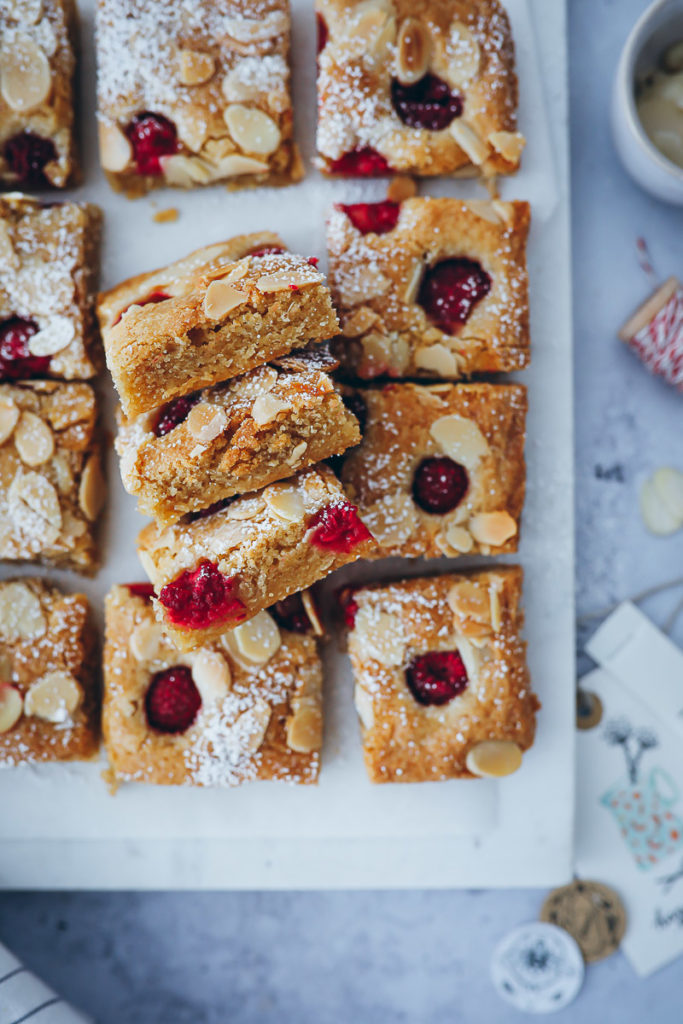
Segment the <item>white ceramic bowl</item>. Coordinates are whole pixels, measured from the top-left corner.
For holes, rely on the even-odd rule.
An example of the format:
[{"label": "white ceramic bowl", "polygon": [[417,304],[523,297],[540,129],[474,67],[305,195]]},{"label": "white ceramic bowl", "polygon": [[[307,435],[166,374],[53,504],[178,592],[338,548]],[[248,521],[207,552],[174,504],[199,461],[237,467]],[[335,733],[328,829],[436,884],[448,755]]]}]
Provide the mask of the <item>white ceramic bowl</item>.
[{"label": "white ceramic bowl", "polygon": [[612,127],[615,144],[624,166],[636,182],[656,197],[671,203],[683,205],[683,170],[662,154],[646,135],[639,118],[635,101],[635,85],[637,80],[655,66],[658,58],[667,46],[683,38],[683,0],[655,0],[639,19],[628,38],[618,65],[612,96]]}]

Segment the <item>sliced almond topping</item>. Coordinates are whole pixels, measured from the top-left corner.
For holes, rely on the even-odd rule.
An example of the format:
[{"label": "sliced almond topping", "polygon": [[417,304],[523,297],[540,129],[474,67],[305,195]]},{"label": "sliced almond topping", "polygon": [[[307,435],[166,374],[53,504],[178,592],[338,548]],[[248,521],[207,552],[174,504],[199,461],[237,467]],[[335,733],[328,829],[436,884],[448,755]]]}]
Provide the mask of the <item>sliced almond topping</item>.
[{"label": "sliced almond topping", "polygon": [[368,528],[379,544],[388,547],[401,544],[409,539],[418,525],[418,516],[415,505],[410,495],[402,491],[396,491],[363,508],[362,518]]},{"label": "sliced almond topping", "polygon": [[505,132],[501,131],[491,133],[488,137],[488,141],[493,148],[497,152],[508,162],[516,166],[519,162],[526,143],[525,137],[520,133]]},{"label": "sliced almond topping", "polygon": [[47,673],[31,685],[25,697],[24,708],[26,716],[33,716],[57,724],[65,723],[70,719],[82,701],[83,693],[78,681],[68,671],[56,670]]},{"label": "sliced almond topping", "polygon": [[119,127],[115,124],[100,121],[98,127],[100,158],[103,168],[113,173],[119,173],[125,170],[133,158],[133,151],[130,141]]},{"label": "sliced almond topping", "polygon": [[406,84],[414,84],[424,76],[428,68],[431,50],[431,39],[427,27],[420,21],[411,17],[403,19],[398,35],[397,44],[397,77],[400,82]]},{"label": "sliced almond topping", "polygon": [[363,358],[363,374],[367,373],[370,376],[376,376],[390,372],[390,376],[400,376],[406,368],[409,357],[408,343],[405,338],[396,335],[392,337],[371,333],[362,338]]},{"label": "sliced almond topping", "polygon": [[161,624],[154,621],[143,620],[133,630],[129,639],[129,646],[134,658],[140,663],[150,663],[161,659],[162,654],[164,633]]},{"label": "sliced almond topping", "polygon": [[460,631],[469,635],[469,631],[464,628],[466,623],[470,621],[487,627],[486,631],[490,633],[491,617],[490,600],[488,591],[484,586],[468,581],[463,581],[452,586],[447,596],[448,603],[456,618],[456,625]]},{"label": "sliced almond topping", "polygon": [[286,738],[287,744],[292,751],[303,753],[311,753],[320,749],[322,745],[322,711],[318,700],[311,698],[306,698],[298,701],[293,715],[289,717],[286,723]]},{"label": "sliced almond topping", "polygon": [[357,613],[353,632],[353,639],[365,657],[373,659],[388,667],[397,667],[403,664],[406,644],[405,632],[399,619],[395,616],[385,612],[378,612],[371,608],[363,608]]},{"label": "sliced almond topping", "polygon": [[503,545],[506,541],[515,536],[517,532],[517,525],[514,519],[505,510],[487,513],[481,513],[473,517],[469,524],[470,533],[478,543],[496,547]]},{"label": "sliced almond topping", "polygon": [[439,343],[434,345],[418,349],[415,354],[415,365],[420,368],[443,377],[458,377],[458,367],[456,357],[445,345]]},{"label": "sliced almond topping", "polygon": [[65,316],[53,316],[46,325],[29,339],[28,348],[31,354],[38,357],[51,356],[61,351],[74,341],[75,331],[73,322]]},{"label": "sliced almond topping", "polygon": [[277,149],[281,136],[280,129],[274,120],[262,111],[256,108],[247,107],[241,104],[231,104],[224,110],[224,119],[232,137],[239,147],[245,152],[263,155],[269,155]]},{"label": "sliced almond topping", "polygon": [[224,280],[229,283],[234,283],[245,277],[249,269],[252,257],[248,256],[241,260],[227,273],[223,279]]},{"label": "sliced almond topping", "polygon": [[16,269],[19,265],[19,260],[13,246],[9,231],[8,226],[4,221],[0,221],[0,261],[9,267]]},{"label": "sliced almond topping", "polygon": [[40,105],[49,95],[51,88],[51,73],[48,58],[38,44],[28,35],[18,35],[13,39],[11,47],[4,48],[0,54],[0,90],[5,101],[15,112],[26,112]]},{"label": "sliced almond topping", "polygon": [[265,503],[261,497],[246,499],[242,498],[238,501],[228,507],[225,514],[227,519],[240,520],[248,520],[257,516],[265,507]]},{"label": "sliced almond topping", "polygon": [[410,305],[415,302],[424,272],[424,266],[422,261],[417,261],[414,265],[407,280],[403,295],[403,300],[406,304]]},{"label": "sliced almond topping", "polygon": [[256,288],[262,292],[277,292],[305,287],[320,283],[320,277],[312,276],[310,272],[286,269],[280,272],[262,276],[256,282]]},{"label": "sliced almond topping", "polygon": [[460,86],[465,85],[475,77],[479,69],[481,58],[480,48],[476,39],[468,27],[459,21],[454,21],[450,28],[448,76],[453,85]]},{"label": "sliced almond topping", "polygon": [[342,334],[346,337],[358,337],[370,330],[378,321],[378,316],[372,309],[366,306],[359,306],[351,315],[344,318],[342,325]]},{"label": "sliced almond topping", "polygon": [[230,669],[225,659],[219,652],[201,649],[193,660],[192,669],[192,676],[204,703],[208,704],[220,701],[227,695],[231,684],[231,674]]},{"label": "sliced almond topping", "polygon": [[268,164],[250,157],[244,156],[240,154],[232,154],[221,160],[217,167],[217,177],[222,178],[236,177],[249,174],[261,174],[269,170]]},{"label": "sliced almond topping", "polygon": [[270,487],[264,493],[265,500],[272,511],[278,516],[286,521],[295,522],[303,521],[305,513],[304,501],[298,491],[288,487]]},{"label": "sliced almond topping", "polygon": [[49,427],[39,416],[27,411],[22,411],[14,436],[14,443],[23,462],[28,466],[35,467],[44,463],[50,459],[54,452],[54,440],[52,432]]},{"label": "sliced almond topping", "polygon": [[491,205],[502,223],[511,228],[514,222],[515,210],[513,204],[496,199],[492,199]]},{"label": "sliced almond topping", "polygon": [[236,751],[237,759],[241,756],[251,756],[258,751],[265,737],[271,717],[271,709],[269,703],[262,698],[257,698],[253,707],[248,709],[239,716],[233,726],[231,731],[238,741],[239,752]]},{"label": "sliced almond topping", "polygon": [[522,751],[516,743],[510,741],[496,740],[491,740],[482,742],[471,748],[466,757],[466,766],[471,773],[478,776],[497,778],[511,775],[519,769],[522,763]]},{"label": "sliced almond topping", "polygon": [[273,421],[282,412],[287,411],[290,407],[288,403],[283,401],[275,396],[267,393],[256,398],[252,407],[252,417],[257,426],[263,426]]},{"label": "sliced almond topping", "polygon": [[472,127],[460,119],[457,119],[451,123],[449,130],[458,145],[465,153],[474,166],[481,166],[485,161],[488,155],[488,149],[482,139]]},{"label": "sliced almond topping", "polygon": [[465,554],[472,550],[473,544],[473,540],[471,534],[465,529],[456,525],[450,525],[446,530],[444,536],[449,547],[459,553]]},{"label": "sliced almond topping", "polygon": [[178,187],[189,188],[196,184],[206,184],[220,176],[209,164],[197,156],[190,156],[183,154],[173,154],[160,157],[160,163],[164,177],[169,184]]},{"label": "sliced almond topping", "polygon": [[391,179],[387,188],[387,199],[393,202],[402,202],[417,195],[417,185],[414,178],[402,175],[398,175]]},{"label": "sliced almond topping", "polygon": [[192,408],[187,418],[187,428],[194,439],[203,444],[207,444],[216,438],[226,429],[228,421],[225,411],[222,407],[208,402],[200,402]]},{"label": "sliced almond topping", "polygon": [[5,583],[0,587],[0,636],[6,641],[11,642],[19,640],[35,639],[45,634],[47,625],[41,606],[39,598],[22,582],[17,581]]},{"label": "sliced almond topping", "polygon": [[324,636],[324,628],[319,616],[315,602],[309,590],[301,591],[301,597],[303,606],[310,623],[315,636]]},{"label": "sliced almond topping", "polygon": [[11,484],[8,493],[8,510],[13,523],[20,532],[28,535],[43,547],[50,546],[58,539],[62,523],[61,508],[56,490],[46,478],[35,472],[18,473]]},{"label": "sliced almond topping", "polygon": [[499,591],[493,584],[490,588],[490,602],[491,622],[494,632],[498,632],[500,630],[502,623],[502,611]]},{"label": "sliced almond topping", "polygon": [[98,455],[94,454],[88,458],[82,474],[79,486],[79,506],[88,520],[94,522],[102,509],[105,498],[105,482],[103,477],[100,459]]},{"label": "sliced almond topping", "polygon": [[14,686],[4,683],[0,683],[0,734],[5,733],[12,729],[22,716],[23,710],[23,699],[20,693]]},{"label": "sliced almond topping", "polygon": [[190,49],[181,49],[178,54],[179,76],[181,83],[185,85],[197,85],[209,81],[215,72],[215,60],[210,54]]},{"label": "sliced almond topping", "polygon": [[5,397],[0,397],[0,444],[4,444],[11,436],[18,422],[20,413],[18,408],[14,402],[10,399]]},{"label": "sliced almond topping", "polygon": [[373,701],[371,696],[366,689],[357,684],[354,689],[354,702],[356,710],[362,724],[365,729],[371,729],[374,724],[374,712]]},{"label": "sliced almond topping", "polygon": [[204,311],[210,319],[218,320],[224,317],[235,308],[247,302],[247,296],[225,280],[214,280],[209,285],[206,291],[203,304]]},{"label": "sliced almond topping", "polygon": [[271,616],[265,611],[261,611],[247,622],[234,628],[232,634],[241,655],[249,662],[254,665],[265,665],[280,647],[281,639],[279,628]]},{"label": "sliced almond topping", "polygon": [[475,468],[480,459],[490,452],[489,444],[476,423],[472,420],[454,414],[438,418],[430,427],[430,434],[445,454],[468,469]]},{"label": "sliced almond topping", "polygon": [[472,213],[476,216],[488,222],[498,226],[501,224],[502,220],[493,202],[477,200],[464,201],[464,206]]},{"label": "sliced almond topping", "polygon": [[297,466],[304,456],[308,446],[306,442],[301,442],[296,445],[289,456],[286,460],[287,464],[293,467]]}]

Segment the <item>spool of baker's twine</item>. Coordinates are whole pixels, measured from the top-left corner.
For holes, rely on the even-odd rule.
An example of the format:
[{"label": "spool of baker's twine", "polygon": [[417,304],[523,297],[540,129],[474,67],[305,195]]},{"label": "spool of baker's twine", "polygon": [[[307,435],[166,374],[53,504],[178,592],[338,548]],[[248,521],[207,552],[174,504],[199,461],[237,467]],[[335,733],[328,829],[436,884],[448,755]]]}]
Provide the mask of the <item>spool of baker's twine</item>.
[{"label": "spool of baker's twine", "polygon": [[633,349],[651,372],[662,377],[679,390],[683,391],[683,288],[677,278],[671,277],[644,303],[619,331],[619,337]]},{"label": "spool of baker's twine", "polygon": [[85,1016],[61,999],[56,993],[22,965],[20,961],[5,947],[0,944],[0,1024],[72,1024],[94,1024],[93,1019]]}]

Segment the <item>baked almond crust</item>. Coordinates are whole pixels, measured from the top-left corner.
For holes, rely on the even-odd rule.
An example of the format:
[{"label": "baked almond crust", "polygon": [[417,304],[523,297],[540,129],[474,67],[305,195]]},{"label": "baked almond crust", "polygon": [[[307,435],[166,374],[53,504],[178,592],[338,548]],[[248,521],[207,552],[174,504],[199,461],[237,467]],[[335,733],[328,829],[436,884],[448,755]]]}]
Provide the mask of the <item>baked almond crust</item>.
[{"label": "baked almond crust", "polygon": [[[348,642],[356,689],[356,703],[361,719],[364,759],[372,782],[418,782],[473,777],[466,764],[467,753],[479,743],[495,739],[515,743],[523,752],[533,744],[536,712],[541,707],[531,688],[521,631],[523,623],[521,606],[522,569],[510,566],[459,575],[451,574],[359,588],[352,593],[357,609]],[[463,693],[442,706],[423,706],[416,701],[406,683],[406,667],[416,655],[457,649],[467,670],[468,684]]]},{"label": "baked almond crust", "polygon": [[[135,781],[169,785],[233,786],[257,779],[277,779],[301,785],[318,781],[322,727],[322,670],[314,638],[280,629],[280,646],[264,664],[250,665],[240,657],[236,647],[220,641],[204,648],[224,672],[227,666],[228,691],[219,699],[203,699],[196,721],[182,734],[168,734],[151,729],[145,714],[145,695],[153,674],[175,665],[197,663],[196,658],[181,653],[161,631],[157,642],[141,652],[132,638],[157,626],[151,603],[123,586],[114,586],[105,599],[106,634],[104,656],[103,732],[114,781]],[[265,704],[271,710],[262,740],[250,729],[233,728],[238,718]],[[307,715],[309,750],[294,750],[289,744],[296,715]]]},{"label": "baked almond crust", "polygon": [[[334,302],[339,313],[343,338],[334,349],[349,373],[364,380],[384,376],[458,379],[473,373],[520,370],[529,364],[529,317],[526,245],[530,222],[530,204],[413,197],[401,202],[398,221],[394,229],[382,234],[361,234],[341,207],[332,209],[328,223],[329,280]],[[473,308],[470,316],[454,336],[434,325],[417,301],[421,281],[427,269],[451,257],[476,260],[491,278],[491,290]]]},{"label": "baked almond crust", "polygon": [[[393,383],[357,391],[368,412],[362,443],[345,458],[340,478],[348,494],[358,505],[363,520],[378,541],[377,557],[397,556],[434,558],[476,553],[494,555],[517,550],[526,479],[524,454],[527,389],[520,385],[467,384],[422,386],[412,383]],[[428,514],[413,499],[413,481],[417,467],[426,458],[448,456],[466,468],[469,484],[461,504],[446,514]],[[512,532],[503,542],[487,542],[483,539],[495,521],[488,519],[493,513],[498,520],[503,512],[502,533]]]}]

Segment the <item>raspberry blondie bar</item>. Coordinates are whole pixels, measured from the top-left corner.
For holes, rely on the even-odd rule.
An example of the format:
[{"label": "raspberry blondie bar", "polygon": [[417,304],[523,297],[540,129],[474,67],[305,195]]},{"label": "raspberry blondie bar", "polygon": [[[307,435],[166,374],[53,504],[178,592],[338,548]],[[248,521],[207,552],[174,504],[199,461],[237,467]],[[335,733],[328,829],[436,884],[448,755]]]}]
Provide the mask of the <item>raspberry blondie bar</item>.
[{"label": "raspberry blondie bar", "polygon": [[95,393],[89,384],[37,381],[0,384],[0,559],[39,562],[91,573],[98,564],[95,528],[105,497],[101,463],[101,442],[98,427]]},{"label": "raspberry blondie bar", "polygon": [[350,628],[349,649],[355,680],[355,701],[361,723],[366,767],[372,782],[418,782],[477,776],[508,775],[520,766],[523,753],[533,744],[536,712],[540,705],[531,690],[524,645],[520,637],[523,618],[520,606],[522,570],[514,566],[462,575],[446,575],[364,587],[347,594],[345,613]]},{"label": "raspberry blondie bar", "polygon": [[351,374],[361,378],[415,376],[456,379],[472,373],[518,370],[529,362],[529,325],[526,244],[530,221],[529,204],[414,197],[400,203],[358,204],[335,207],[328,222],[329,277],[334,301],[339,312],[344,340],[337,353]]},{"label": "raspberry blondie bar", "polygon": [[2,38],[2,50],[0,54],[0,184],[11,187],[29,188],[64,187],[78,175],[74,148],[74,104],[72,83],[74,74],[75,8],[73,0],[4,0],[0,10],[0,34]]},{"label": "raspberry blondie bar", "polygon": [[99,307],[106,358],[126,416],[131,417],[148,412],[173,399],[226,380],[309,343],[331,338],[339,326],[324,279],[310,260],[286,252],[244,257],[232,263],[215,254],[216,246],[207,250],[207,263],[179,277],[176,264],[169,267],[167,280],[163,271],[156,272],[154,292],[144,294],[112,323],[109,319],[123,292],[130,296],[130,281],[101,297]]},{"label": "raspberry blondie bar", "polygon": [[321,579],[344,564],[368,555],[375,543],[331,470],[321,465],[304,471],[288,480],[272,484],[261,491],[237,498],[216,510],[210,510],[165,528],[153,522],[138,537],[138,555],[157,593],[156,608],[176,646],[186,651],[218,638],[224,631],[252,618],[258,612]]},{"label": "raspberry blondie bar", "polygon": [[97,12],[97,43],[100,157],[112,187],[138,196],[159,184],[186,187],[222,182],[234,187],[288,184],[303,177],[302,164],[293,137],[293,123],[289,85],[290,14],[288,0],[196,0],[191,5],[172,0],[99,0]]},{"label": "raspberry blondie bar", "polygon": [[300,784],[317,782],[322,738],[322,671],[314,637],[281,628],[266,610],[202,649],[183,655],[163,631],[142,585],[114,586],[105,600],[106,634],[104,658],[103,732],[114,781],[136,781],[163,784],[209,786],[234,786],[253,779],[277,779]]},{"label": "raspberry blondie bar", "polygon": [[340,480],[378,543],[377,556],[432,557],[470,553],[497,554],[516,550],[525,489],[524,443],[525,439],[526,389],[521,385],[465,384],[439,384],[427,387],[411,383],[390,383],[383,387],[354,392],[353,405],[364,420],[363,443],[345,459]]},{"label": "raspberry blondie bar", "polygon": [[94,295],[97,284],[101,219],[101,210],[90,204],[63,203],[47,205],[23,195],[9,194],[0,198],[0,379],[26,379],[38,377],[85,379],[94,376],[100,368],[101,361],[94,309]]},{"label": "raspberry blondie bar", "polygon": [[94,653],[95,632],[89,621],[89,605],[83,594],[67,595],[43,580],[25,577],[0,582],[0,766],[89,759],[97,753],[99,742],[99,688]]},{"label": "raspberry blondie bar", "polygon": [[140,510],[165,524],[226,498],[258,489],[341,452],[360,441],[356,418],[347,410],[327,374],[286,357],[277,365],[265,365],[231,381],[176,399],[157,410],[130,421],[121,416],[116,448],[121,460],[121,473],[126,490],[137,496]]},{"label": "raspberry blondie bar", "polygon": [[525,140],[515,125],[518,93],[514,62],[514,49],[507,12],[496,0],[316,0],[319,30],[317,142],[321,167],[328,175],[371,176],[402,172],[421,176],[451,174],[466,176],[516,172]]}]

